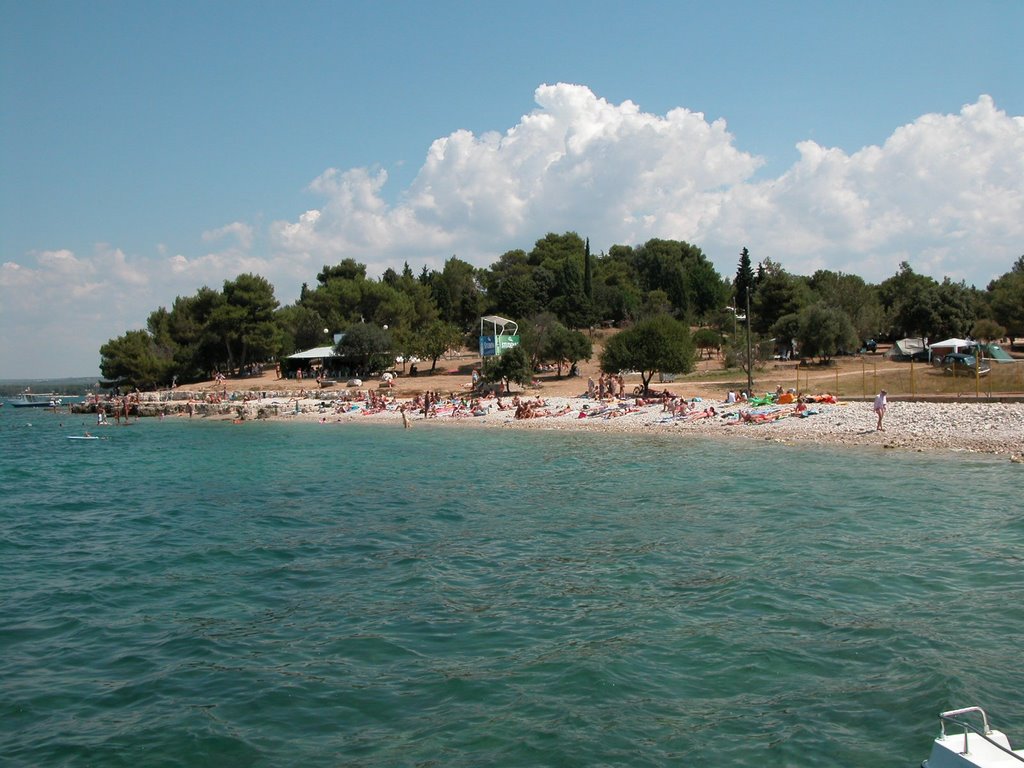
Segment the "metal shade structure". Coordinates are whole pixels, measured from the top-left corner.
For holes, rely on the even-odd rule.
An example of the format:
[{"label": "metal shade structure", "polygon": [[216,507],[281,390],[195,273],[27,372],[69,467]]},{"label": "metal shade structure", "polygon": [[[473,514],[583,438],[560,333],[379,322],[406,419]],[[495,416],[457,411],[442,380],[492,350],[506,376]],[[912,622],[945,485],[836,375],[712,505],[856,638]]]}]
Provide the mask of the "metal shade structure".
[{"label": "metal shade structure", "polygon": [[479,350],[482,358],[501,356],[502,351],[519,345],[520,340],[517,323],[509,319],[494,315],[480,317]]},{"label": "metal shade structure", "polygon": [[[490,325],[492,329],[492,335],[515,335],[519,332],[517,322],[495,315],[481,317],[481,335],[485,335],[486,326]],[[511,327],[510,331],[506,330]]]}]

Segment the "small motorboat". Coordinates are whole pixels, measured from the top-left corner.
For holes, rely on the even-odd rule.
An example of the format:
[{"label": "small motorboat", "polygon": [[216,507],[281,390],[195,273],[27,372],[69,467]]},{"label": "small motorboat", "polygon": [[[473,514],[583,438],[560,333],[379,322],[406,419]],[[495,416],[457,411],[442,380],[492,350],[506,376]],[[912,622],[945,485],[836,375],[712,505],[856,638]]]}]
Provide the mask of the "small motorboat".
[{"label": "small motorboat", "polygon": [[[941,736],[935,738],[929,758],[922,763],[922,768],[1024,768],[1024,750],[1013,750],[1005,733],[990,728],[986,713],[979,707],[974,706],[940,713]],[[969,721],[966,716],[973,714],[980,715],[981,727]],[[946,734],[947,723],[956,728],[961,732]]]}]

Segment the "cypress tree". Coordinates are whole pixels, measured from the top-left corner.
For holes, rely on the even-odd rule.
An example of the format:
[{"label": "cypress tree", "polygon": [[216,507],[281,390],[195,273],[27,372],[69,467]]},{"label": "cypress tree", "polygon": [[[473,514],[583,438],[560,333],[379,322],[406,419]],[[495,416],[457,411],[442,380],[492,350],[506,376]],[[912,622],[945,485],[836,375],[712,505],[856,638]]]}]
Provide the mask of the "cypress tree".
[{"label": "cypress tree", "polygon": [[755,281],[750,256],[747,248],[745,247],[741,250],[740,259],[734,283],[736,307],[737,311],[746,307],[748,297],[754,287]]}]

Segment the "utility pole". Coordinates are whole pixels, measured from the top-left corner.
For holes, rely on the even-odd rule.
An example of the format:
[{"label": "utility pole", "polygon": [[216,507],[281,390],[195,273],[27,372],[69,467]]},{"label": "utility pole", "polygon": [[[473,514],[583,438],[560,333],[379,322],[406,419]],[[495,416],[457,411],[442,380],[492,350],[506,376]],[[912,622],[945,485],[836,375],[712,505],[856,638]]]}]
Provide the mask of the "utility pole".
[{"label": "utility pole", "polygon": [[752,386],[752,367],[753,363],[751,349],[751,326],[750,303],[750,293],[748,289],[746,293],[746,314],[747,332],[746,336],[747,356],[747,390],[748,398],[753,397]]}]

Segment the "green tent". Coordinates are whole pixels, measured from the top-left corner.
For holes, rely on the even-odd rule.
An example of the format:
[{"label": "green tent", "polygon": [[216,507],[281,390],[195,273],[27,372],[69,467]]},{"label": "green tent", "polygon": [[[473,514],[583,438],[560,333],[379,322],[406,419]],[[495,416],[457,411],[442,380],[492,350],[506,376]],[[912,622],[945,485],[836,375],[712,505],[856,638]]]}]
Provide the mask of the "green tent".
[{"label": "green tent", "polygon": [[1017,361],[1011,355],[995,343],[989,343],[987,344],[976,344],[975,349],[980,348],[982,357],[989,360],[1000,363],[1011,363]]}]

